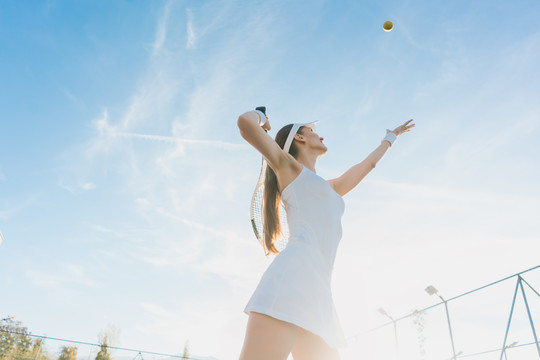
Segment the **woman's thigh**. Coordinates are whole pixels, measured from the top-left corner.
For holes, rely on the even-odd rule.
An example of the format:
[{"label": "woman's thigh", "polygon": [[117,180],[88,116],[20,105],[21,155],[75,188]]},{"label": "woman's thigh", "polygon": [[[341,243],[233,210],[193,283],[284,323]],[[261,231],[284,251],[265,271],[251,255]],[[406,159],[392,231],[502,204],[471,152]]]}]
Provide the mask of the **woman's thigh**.
[{"label": "woman's thigh", "polygon": [[244,343],[240,356],[240,360],[286,360],[297,338],[300,328],[293,324],[285,322],[263,314],[254,312],[250,312]]},{"label": "woman's thigh", "polygon": [[294,360],[339,360],[340,358],[338,350],[330,347],[322,338],[304,329],[300,328],[296,341],[292,349],[292,353]]}]

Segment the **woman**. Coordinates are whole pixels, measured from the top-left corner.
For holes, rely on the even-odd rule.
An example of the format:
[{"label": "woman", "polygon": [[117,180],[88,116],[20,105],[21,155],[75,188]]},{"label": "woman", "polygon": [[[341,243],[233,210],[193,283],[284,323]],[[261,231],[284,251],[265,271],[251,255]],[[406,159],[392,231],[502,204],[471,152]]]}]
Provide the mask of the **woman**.
[{"label": "woman", "polygon": [[[409,131],[414,125],[408,121],[387,134],[380,144],[365,160],[354,166],[337,178],[326,181],[315,173],[316,160],[328,151],[322,139],[315,131],[315,124],[291,124],[284,127],[277,133],[275,141],[265,132],[270,129],[269,121],[261,111],[251,111],[239,116],[238,125],[242,137],[260,152],[268,163],[265,183],[264,204],[264,225],[263,244],[267,253],[279,254],[265,272],[257,288],[244,310],[249,316],[244,343],[239,360],[285,360],[291,352],[295,360],[328,360],[339,359],[338,348],[345,346],[345,341],[333,303],[330,283],[333,264],[341,234],[341,219],[344,209],[343,196],[355,187],[375,166],[399,135]],[[290,235],[286,248],[280,253],[275,245],[280,233],[279,204],[282,200],[285,207]]]}]

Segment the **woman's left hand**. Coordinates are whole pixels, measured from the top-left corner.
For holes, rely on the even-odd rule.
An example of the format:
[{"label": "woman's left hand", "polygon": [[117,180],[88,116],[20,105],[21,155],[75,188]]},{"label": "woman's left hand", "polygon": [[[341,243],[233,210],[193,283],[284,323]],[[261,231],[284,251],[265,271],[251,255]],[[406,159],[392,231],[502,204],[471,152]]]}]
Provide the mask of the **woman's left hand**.
[{"label": "woman's left hand", "polygon": [[393,132],[396,136],[398,136],[406,132],[409,132],[411,128],[412,128],[416,125],[414,124],[408,125],[409,123],[413,121],[413,119],[410,119],[402,125],[397,127],[392,131],[388,129],[386,129],[387,133]]}]

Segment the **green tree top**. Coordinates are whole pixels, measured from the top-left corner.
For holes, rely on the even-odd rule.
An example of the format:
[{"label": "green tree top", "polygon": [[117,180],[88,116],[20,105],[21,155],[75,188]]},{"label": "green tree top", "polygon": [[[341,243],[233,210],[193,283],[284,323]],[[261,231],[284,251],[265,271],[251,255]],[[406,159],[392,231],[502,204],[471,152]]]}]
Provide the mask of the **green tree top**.
[{"label": "green tree top", "polygon": [[78,350],[76,346],[71,347],[67,346],[63,346],[59,358],[58,356],[58,360],[77,360],[77,350]]},{"label": "green tree top", "polygon": [[31,358],[37,360],[47,360],[48,357],[42,346],[43,341],[40,339],[33,339],[27,328],[23,326],[21,322],[17,321],[14,321],[13,316],[0,321],[0,359],[21,358]]}]

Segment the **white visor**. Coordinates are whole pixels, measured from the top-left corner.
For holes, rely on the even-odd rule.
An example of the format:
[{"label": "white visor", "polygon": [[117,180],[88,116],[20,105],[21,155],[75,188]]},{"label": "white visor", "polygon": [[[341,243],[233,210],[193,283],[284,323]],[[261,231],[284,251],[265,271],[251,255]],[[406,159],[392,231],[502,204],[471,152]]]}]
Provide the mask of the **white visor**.
[{"label": "white visor", "polygon": [[286,153],[288,153],[290,149],[290,147],[294,138],[295,133],[296,134],[300,127],[305,126],[309,127],[315,131],[316,131],[316,127],[317,121],[313,121],[315,122],[305,123],[297,123],[293,124],[293,125],[290,132],[289,133],[283,149]]}]

